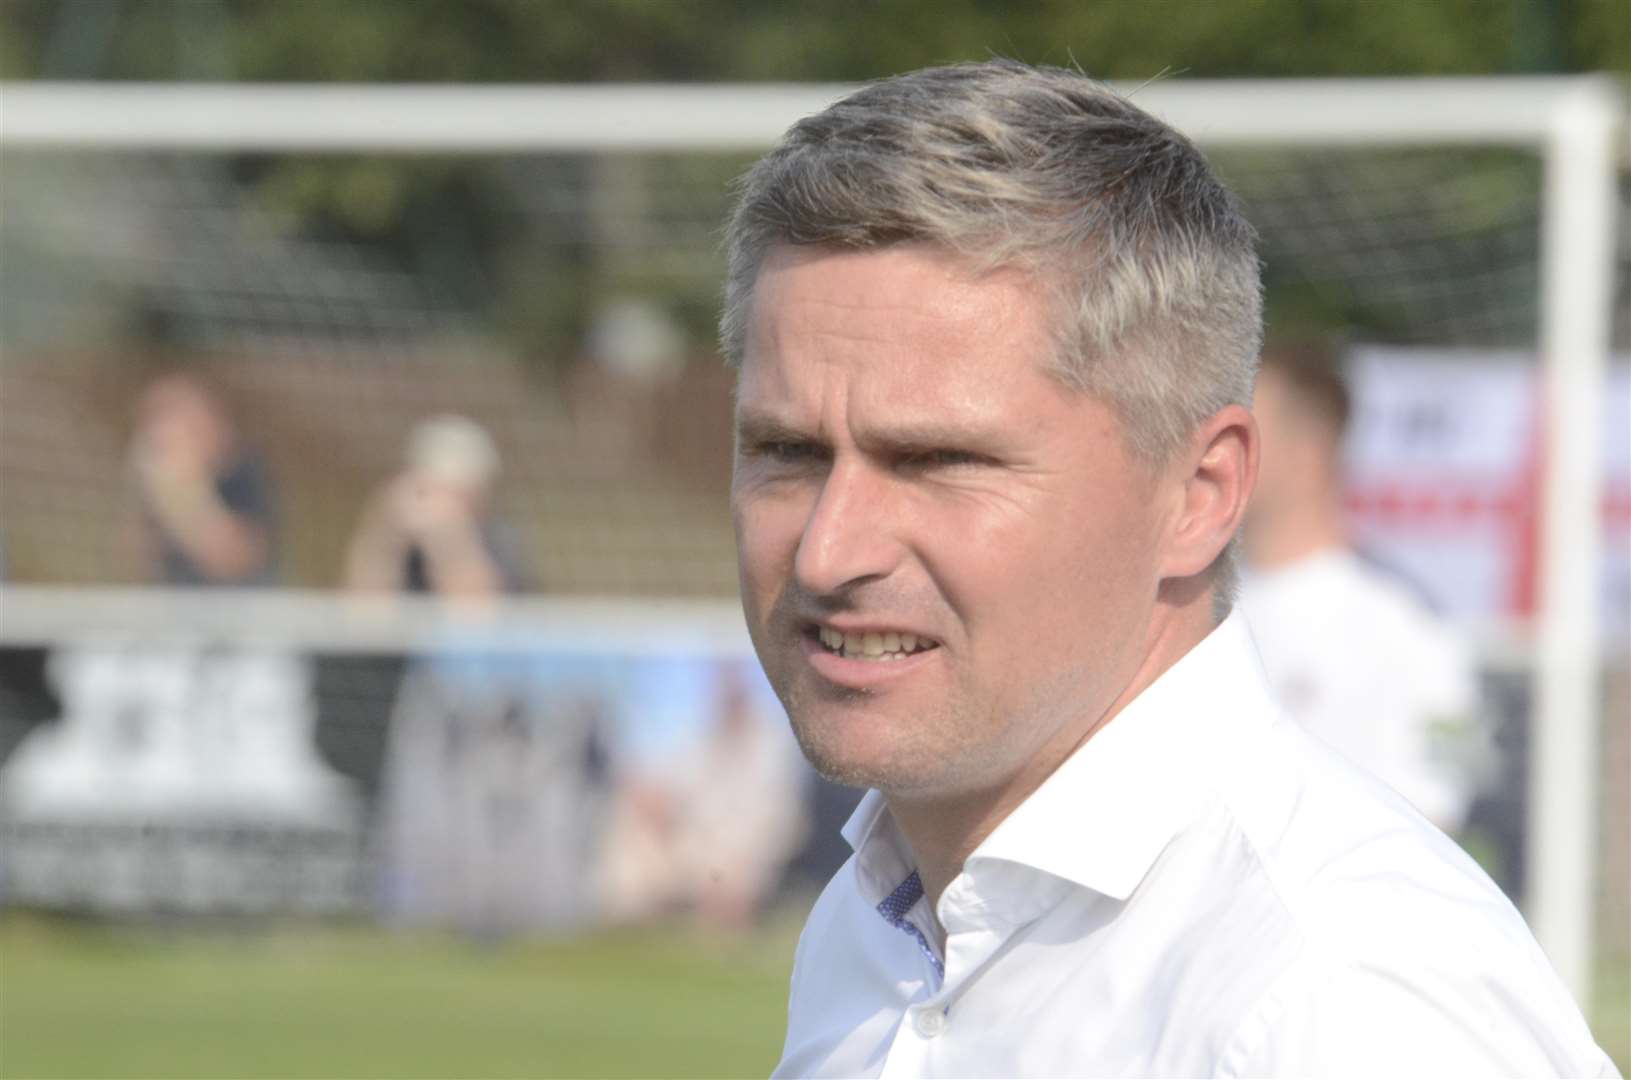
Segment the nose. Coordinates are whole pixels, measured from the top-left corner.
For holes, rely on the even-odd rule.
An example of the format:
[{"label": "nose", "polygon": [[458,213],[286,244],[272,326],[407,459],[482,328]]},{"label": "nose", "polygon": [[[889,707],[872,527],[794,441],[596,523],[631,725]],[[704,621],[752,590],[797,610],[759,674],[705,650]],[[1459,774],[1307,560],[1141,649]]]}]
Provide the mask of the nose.
[{"label": "nose", "polygon": [[900,547],[890,513],[888,479],[874,474],[864,462],[839,460],[829,470],[819,496],[805,524],[795,558],[794,571],[798,584],[811,595],[832,595],[857,584],[886,577],[899,561]]}]

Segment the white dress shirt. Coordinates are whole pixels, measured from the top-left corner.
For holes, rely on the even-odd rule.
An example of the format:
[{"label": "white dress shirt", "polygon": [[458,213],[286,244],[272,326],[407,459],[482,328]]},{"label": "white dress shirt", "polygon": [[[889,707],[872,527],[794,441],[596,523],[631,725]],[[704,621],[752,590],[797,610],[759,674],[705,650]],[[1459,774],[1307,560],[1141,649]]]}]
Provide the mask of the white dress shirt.
[{"label": "white dress shirt", "polygon": [[1473,862],[1398,796],[1343,761],[1277,713],[1241,617],[1232,616],[1096,734],[985,839],[941,896],[936,913],[947,937],[940,954],[908,847],[879,793],[867,795],[844,830],[855,852],[819,897],[796,953],[781,1076],[954,1076],[1617,1075],[1515,910]]}]

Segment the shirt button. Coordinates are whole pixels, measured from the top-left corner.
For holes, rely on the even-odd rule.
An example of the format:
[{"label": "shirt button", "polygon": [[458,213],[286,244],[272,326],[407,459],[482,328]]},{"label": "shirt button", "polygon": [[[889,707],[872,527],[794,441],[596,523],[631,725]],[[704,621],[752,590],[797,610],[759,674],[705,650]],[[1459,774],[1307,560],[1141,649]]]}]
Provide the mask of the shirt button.
[{"label": "shirt button", "polygon": [[944,1014],[939,1008],[930,1007],[917,1010],[914,1016],[914,1027],[918,1035],[926,1039],[933,1039],[943,1032],[946,1024],[946,1018]]}]

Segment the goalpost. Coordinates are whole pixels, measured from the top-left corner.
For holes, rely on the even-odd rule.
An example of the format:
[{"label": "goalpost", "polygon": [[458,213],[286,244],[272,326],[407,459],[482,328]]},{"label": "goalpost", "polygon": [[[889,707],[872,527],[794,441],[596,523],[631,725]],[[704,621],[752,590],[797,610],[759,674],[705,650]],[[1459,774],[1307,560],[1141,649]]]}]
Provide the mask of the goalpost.
[{"label": "goalpost", "polygon": [[[1543,361],[1545,409],[1538,608],[1534,628],[1535,685],[1528,844],[1532,865],[1528,916],[1550,956],[1577,996],[1586,997],[1591,958],[1598,669],[1601,403],[1610,342],[1617,174],[1625,133],[1621,88],[1604,77],[1166,82],[1132,90],[1133,99],[1209,149],[1479,147],[1530,153],[1541,162],[1538,351]],[[849,88],[833,85],[394,86],[53,84],[0,84],[0,153],[146,151],[215,155],[252,153],[449,155],[747,153],[770,145],[794,119],[821,109]],[[60,594],[14,586],[3,593],[0,640],[25,640],[62,611]]]}]

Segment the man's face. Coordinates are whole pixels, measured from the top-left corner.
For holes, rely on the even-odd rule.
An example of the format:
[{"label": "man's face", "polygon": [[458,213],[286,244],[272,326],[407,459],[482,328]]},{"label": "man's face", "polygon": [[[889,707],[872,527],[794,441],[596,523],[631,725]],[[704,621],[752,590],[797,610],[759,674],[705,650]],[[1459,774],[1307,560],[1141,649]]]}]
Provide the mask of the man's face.
[{"label": "man's face", "polygon": [[162,380],[147,389],[138,405],[137,427],[140,440],[153,452],[174,465],[211,465],[224,456],[230,444],[229,429],[218,408],[206,392],[186,379],[172,376]]},{"label": "man's face", "polygon": [[784,246],[773,251],[760,272],[738,391],[736,464],[732,498],[745,610],[754,644],[807,755],[822,773],[842,782],[927,797],[999,790],[1041,779],[1090,730],[1131,678],[1148,645],[1168,502],[1158,497],[1156,474],[1129,457],[1115,413],[1093,397],[1068,389],[1042,369],[1050,343],[1042,289],[1018,270],[971,276],[949,255],[916,245],[861,252]]}]

